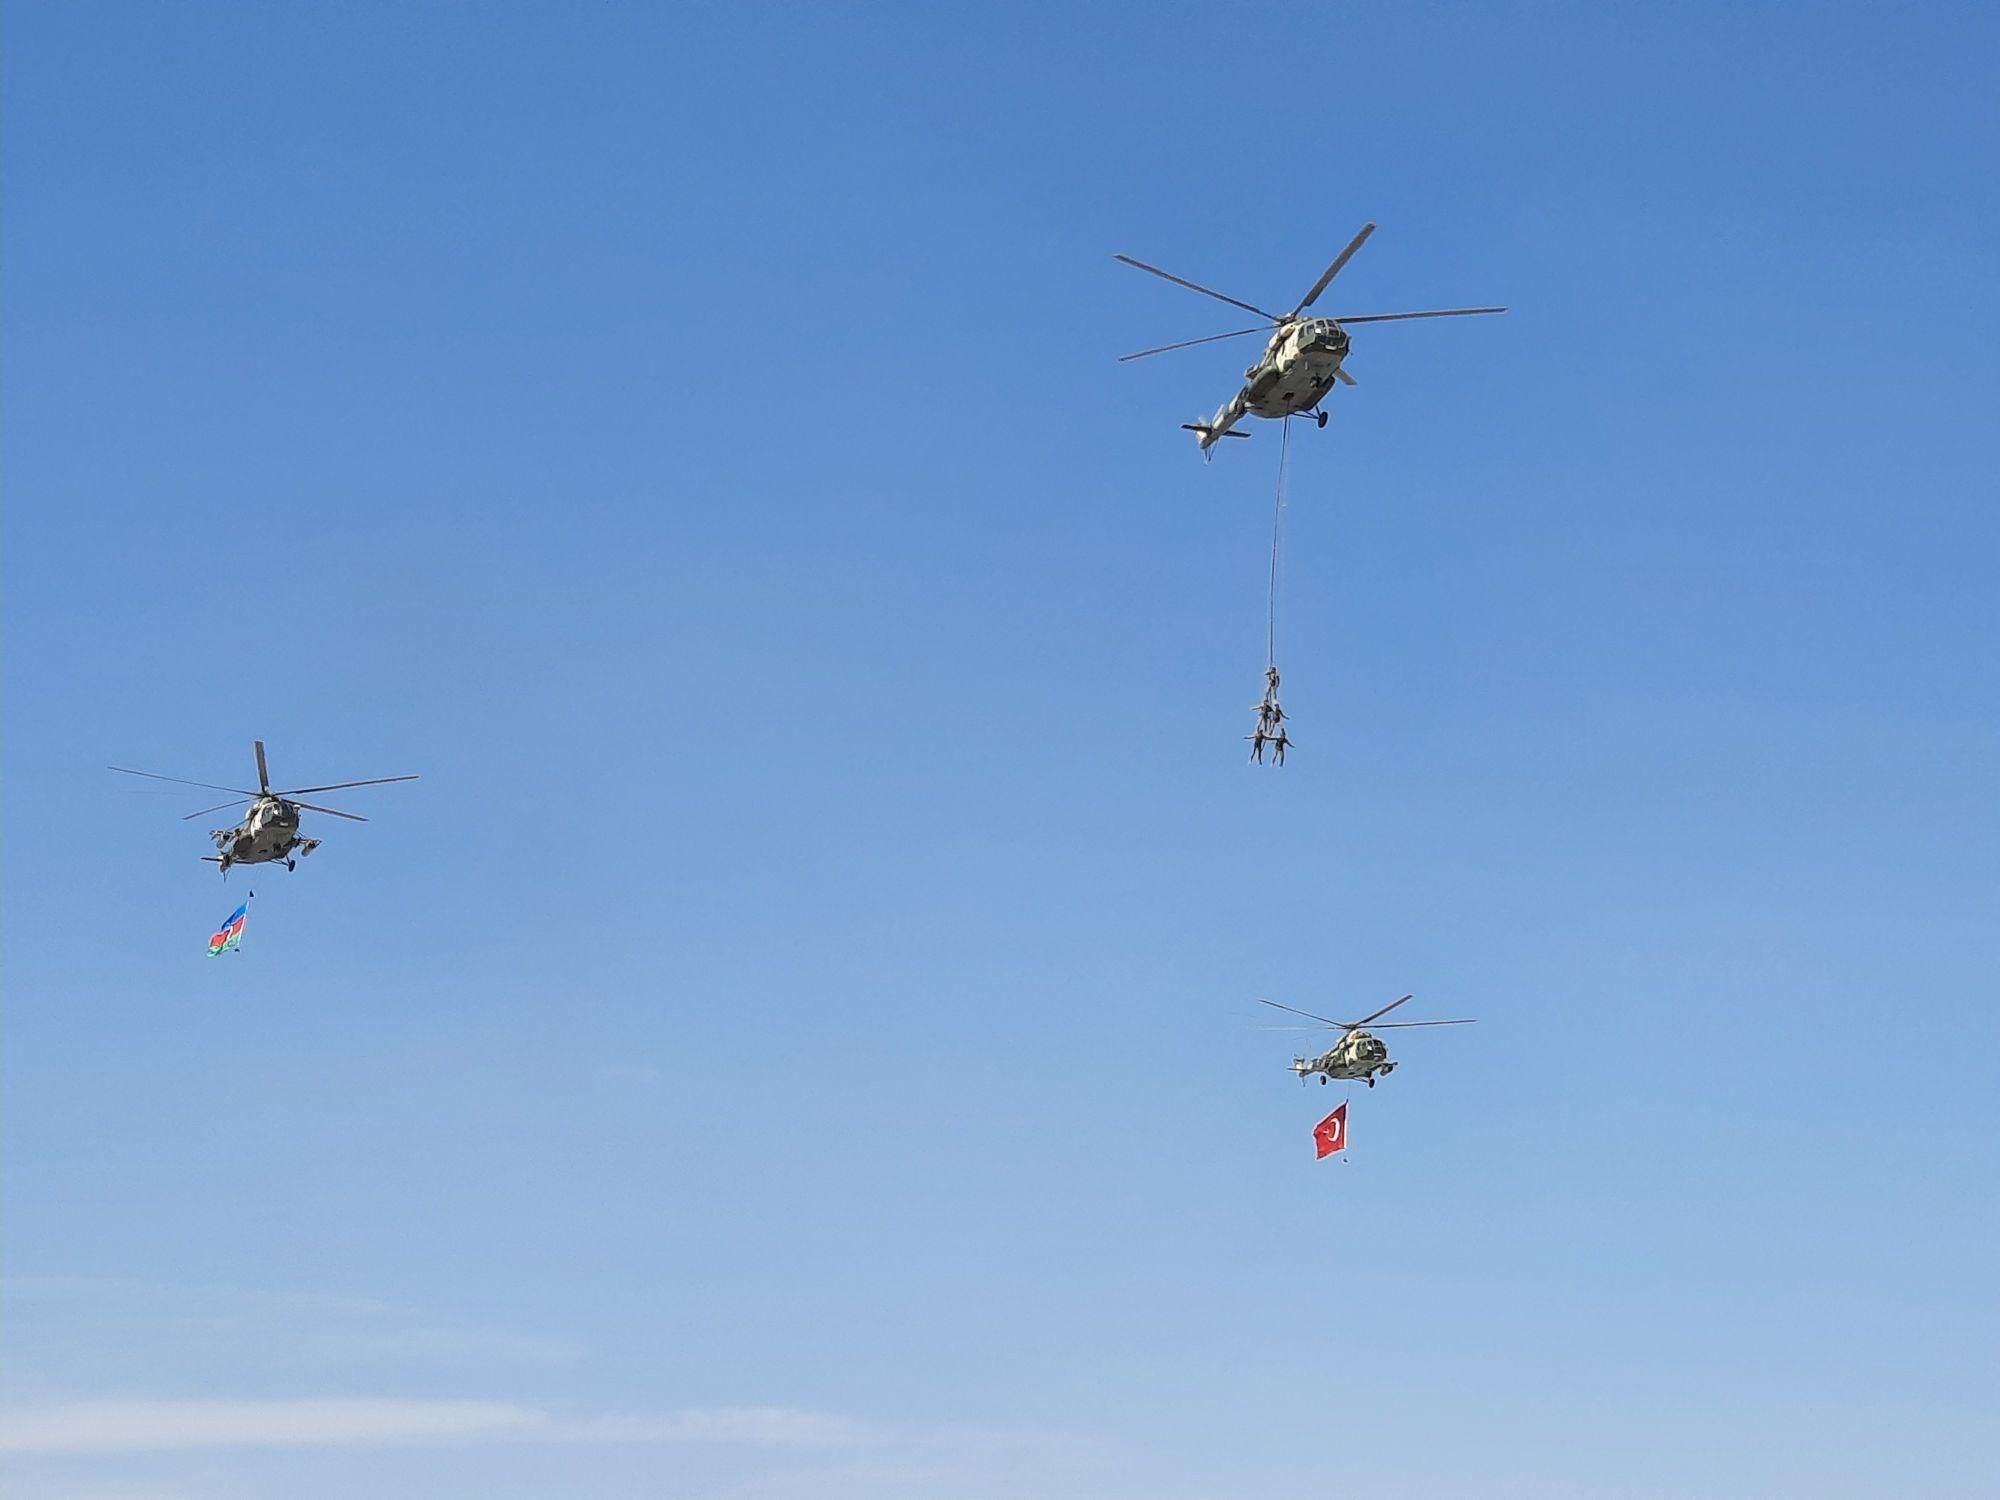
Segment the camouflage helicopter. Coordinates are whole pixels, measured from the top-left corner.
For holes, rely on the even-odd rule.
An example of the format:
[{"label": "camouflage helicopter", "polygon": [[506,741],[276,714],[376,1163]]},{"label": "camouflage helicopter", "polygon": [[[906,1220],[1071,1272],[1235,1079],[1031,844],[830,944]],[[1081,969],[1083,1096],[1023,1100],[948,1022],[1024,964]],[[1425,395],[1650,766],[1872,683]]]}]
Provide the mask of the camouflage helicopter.
[{"label": "camouflage helicopter", "polygon": [[[1291,312],[1277,315],[1122,254],[1116,260],[1258,315],[1273,329],[1262,357],[1245,371],[1243,388],[1217,411],[1211,421],[1181,424],[1194,433],[1205,456],[1220,438],[1250,436],[1233,428],[1246,414],[1275,420],[1309,412],[1323,429],[1329,416],[1319,405],[1337,381],[1351,386],[1357,383],[1343,366],[1350,347],[1345,325],[1363,323],[1502,313],[1506,307],[1478,307],[1312,319],[1302,316],[1377,227],[1370,222],[1363,227]],[[1174,343],[1121,356],[1120,362],[1264,331],[1261,326]]]},{"label": "camouflage helicopter", "polygon": [[257,740],[254,744],[260,787],[256,792],[197,782],[119,767],[109,767],[112,771],[236,794],[229,801],[185,815],[185,821],[247,800],[252,804],[242,822],[233,828],[210,831],[218,854],[203,858],[218,865],[224,877],[232,865],[283,861],[289,871],[296,868],[296,860],[310,854],[322,842],[316,838],[299,838],[300,810],[310,810],[355,821],[368,821],[362,816],[295,800],[301,795],[376,784],[417,780],[415,775],[371,779],[277,791],[270,789],[264,743]]},{"label": "camouflage helicopter", "polygon": [[[1259,1002],[1320,1023],[1316,1028],[1280,1028],[1288,1030],[1339,1029],[1343,1034],[1331,1049],[1314,1058],[1295,1056],[1290,1067],[1302,1082],[1317,1073],[1323,1086],[1331,1079],[1363,1079],[1369,1088],[1375,1087],[1376,1075],[1391,1073],[1397,1065],[1389,1059],[1386,1044],[1364,1028],[1412,998],[1408,993],[1361,1020],[1353,1023],[1332,1020],[1260,998]],[[1380,1023],[1384,1028],[1472,1024],[1470,1019]]]}]

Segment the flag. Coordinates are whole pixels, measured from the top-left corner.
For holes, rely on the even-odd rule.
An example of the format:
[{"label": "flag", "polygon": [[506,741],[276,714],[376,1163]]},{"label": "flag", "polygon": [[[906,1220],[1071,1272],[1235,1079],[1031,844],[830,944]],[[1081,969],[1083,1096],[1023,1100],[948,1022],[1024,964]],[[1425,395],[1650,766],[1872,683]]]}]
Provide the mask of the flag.
[{"label": "flag", "polygon": [[231,914],[209,940],[209,956],[215,956],[227,950],[239,949],[247,919],[247,901]]},{"label": "flag", "polygon": [[1331,1154],[1344,1150],[1347,1144],[1347,1103],[1343,1102],[1314,1127],[1314,1138],[1316,1145],[1316,1157],[1322,1159]]}]

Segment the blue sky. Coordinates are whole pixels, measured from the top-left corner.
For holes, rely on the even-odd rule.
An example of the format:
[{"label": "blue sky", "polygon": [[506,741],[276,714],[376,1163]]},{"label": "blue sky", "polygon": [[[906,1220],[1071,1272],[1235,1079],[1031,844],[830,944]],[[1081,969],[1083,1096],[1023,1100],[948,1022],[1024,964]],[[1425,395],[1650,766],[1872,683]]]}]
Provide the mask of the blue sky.
[{"label": "blue sky", "polygon": [[[250,1500],[250,1496],[1215,1498],[1314,1489],[1386,1497],[1989,1496],[2000,1484],[1994,1441],[1996,687],[1994,13],[1969,6],[1110,7],[15,6],[5,16],[6,950],[0,1454],[22,1500]],[[1255,350],[1242,342],[1119,367],[1118,352],[1240,326],[1233,311],[1114,264],[1122,250],[1254,301],[1289,305],[1364,220],[1382,227],[1321,303],[1335,314],[1504,301],[1507,318],[1361,328],[1329,429],[1296,433],[1278,648],[1299,751],[1281,774],[1241,763],[1261,666],[1274,427],[1202,464],[1177,423],[1215,409]],[[359,791],[301,871],[215,881],[191,794],[106,774],[112,763],[231,783],[259,737],[284,784],[420,771],[420,783]],[[1477,1027],[1393,1034],[1402,1068],[1353,1102],[1351,1160],[1315,1163],[1309,1127],[1342,1092],[1294,1085],[1254,997],[1354,1014],[1403,993]],[[211,963],[205,935],[253,887],[246,950]]]}]

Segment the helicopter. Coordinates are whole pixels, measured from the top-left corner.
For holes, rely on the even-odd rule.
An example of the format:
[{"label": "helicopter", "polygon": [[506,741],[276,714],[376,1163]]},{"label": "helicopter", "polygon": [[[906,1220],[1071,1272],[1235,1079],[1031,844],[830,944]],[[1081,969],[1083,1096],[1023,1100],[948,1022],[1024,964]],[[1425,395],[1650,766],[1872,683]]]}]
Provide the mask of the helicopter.
[{"label": "helicopter", "polygon": [[[1220,439],[1249,437],[1234,427],[1247,414],[1274,420],[1311,413],[1320,429],[1325,427],[1329,416],[1319,405],[1337,382],[1352,386],[1358,383],[1344,367],[1350,344],[1346,324],[1505,313],[1506,307],[1473,307],[1386,314],[1308,318],[1303,315],[1378,226],[1366,223],[1296,306],[1288,314],[1278,315],[1128,256],[1115,255],[1120,262],[1266,318],[1272,330],[1263,355],[1244,372],[1244,387],[1220,408],[1209,422],[1183,423],[1183,428],[1195,433],[1205,457]],[[1174,343],[1120,356],[1120,362],[1266,331],[1260,326]]]},{"label": "helicopter", "polygon": [[300,811],[309,810],[355,821],[368,821],[362,816],[295,800],[301,795],[376,784],[417,780],[415,774],[275,791],[270,788],[264,741],[253,742],[260,786],[256,792],[181,779],[120,767],[108,767],[115,772],[234,793],[232,800],[185,815],[184,821],[247,800],[252,804],[242,821],[233,828],[210,831],[218,854],[203,858],[218,865],[224,878],[233,864],[255,864],[282,860],[288,870],[296,870],[296,861],[319,847],[320,839],[299,837]]},{"label": "helicopter", "polygon": [[[1377,1074],[1388,1075],[1397,1065],[1389,1059],[1386,1044],[1364,1028],[1413,997],[1407,994],[1360,1020],[1352,1023],[1328,1019],[1262,998],[1258,1002],[1318,1022],[1320,1028],[1337,1029],[1344,1033],[1332,1048],[1315,1058],[1295,1056],[1290,1067],[1302,1082],[1316,1074],[1323,1086],[1331,1079],[1362,1079],[1373,1089]],[[1403,1027],[1472,1024],[1470,1019],[1380,1023],[1385,1027]],[[1302,1030],[1319,1028],[1284,1028]]]}]

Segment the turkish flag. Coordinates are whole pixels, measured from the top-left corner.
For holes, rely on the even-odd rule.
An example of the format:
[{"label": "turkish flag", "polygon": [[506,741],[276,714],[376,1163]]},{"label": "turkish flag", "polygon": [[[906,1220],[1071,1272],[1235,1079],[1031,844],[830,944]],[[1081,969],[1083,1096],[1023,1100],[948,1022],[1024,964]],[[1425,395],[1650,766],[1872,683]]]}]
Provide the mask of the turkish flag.
[{"label": "turkish flag", "polygon": [[1347,1144],[1347,1123],[1346,1118],[1347,1104],[1344,1102],[1314,1127],[1314,1138],[1316,1146],[1316,1157],[1322,1159],[1345,1148]]}]

